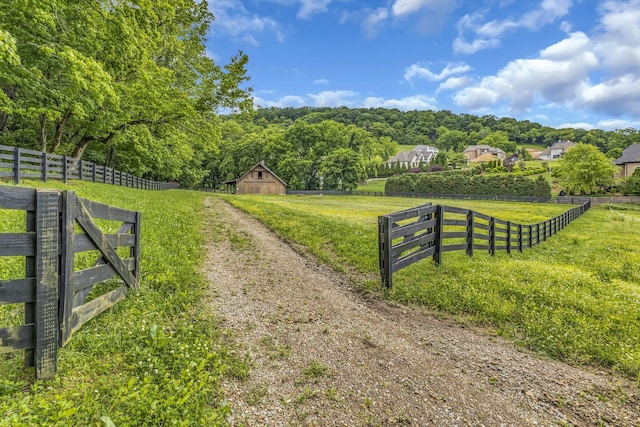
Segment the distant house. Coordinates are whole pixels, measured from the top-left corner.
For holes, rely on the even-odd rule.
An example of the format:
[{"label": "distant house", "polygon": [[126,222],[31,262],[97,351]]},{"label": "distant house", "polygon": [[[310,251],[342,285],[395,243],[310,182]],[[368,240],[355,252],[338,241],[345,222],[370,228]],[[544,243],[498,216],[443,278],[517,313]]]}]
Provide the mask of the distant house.
[{"label": "distant house", "polygon": [[386,163],[391,166],[398,164],[409,169],[419,167],[421,164],[426,165],[438,154],[439,150],[434,147],[423,145],[417,145],[413,150],[401,152],[389,159]]},{"label": "distant house", "polygon": [[228,186],[235,186],[235,194],[286,194],[286,190],[287,184],[273,172],[261,161],[240,177],[223,183]]},{"label": "distant house", "polygon": [[[486,154],[489,154],[495,157],[495,158],[491,160],[500,159],[504,159],[506,155],[504,151],[498,148],[492,147],[488,145],[469,145],[463,153],[466,158],[471,161],[480,157]],[[490,161],[489,159],[485,161]]]},{"label": "distant house", "polygon": [[634,171],[640,167],[640,144],[633,144],[623,150],[621,157],[615,160],[615,164],[621,167],[622,177],[628,177],[632,175]]},{"label": "distant house", "polygon": [[555,143],[538,155],[539,160],[557,160],[562,158],[568,149],[575,145],[575,143],[569,140],[566,140]]},{"label": "distant house", "polygon": [[500,159],[495,155],[490,153],[486,153],[469,161],[472,163],[482,163],[494,161]]}]

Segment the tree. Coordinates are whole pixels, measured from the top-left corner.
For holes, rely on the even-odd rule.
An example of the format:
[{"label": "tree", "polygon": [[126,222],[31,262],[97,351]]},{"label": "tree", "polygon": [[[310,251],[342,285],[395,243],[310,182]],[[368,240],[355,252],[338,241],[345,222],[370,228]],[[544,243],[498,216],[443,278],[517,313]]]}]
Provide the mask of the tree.
[{"label": "tree", "polygon": [[322,163],[320,169],[320,173],[323,179],[323,189],[341,189],[349,191],[355,189],[360,181],[366,178],[365,165],[360,155],[351,149],[347,148],[341,148],[334,151],[325,158]]},{"label": "tree", "polygon": [[569,193],[576,193],[589,194],[597,190],[598,186],[607,185],[613,183],[613,175],[617,171],[617,167],[601,152],[595,146],[587,144],[579,143],[570,148],[559,162],[554,172],[560,182]]},{"label": "tree", "polygon": [[516,146],[515,142],[510,141],[508,134],[504,131],[496,131],[489,134],[478,143],[484,145],[488,145],[495,148],[498,148],[509,154],[513,154],[516,150]]},{"label": "tree", "polygon": [[629,195],[640,195],[640,168],[637,168],[631,176],[625,181],[624,190],[624,194]]}]

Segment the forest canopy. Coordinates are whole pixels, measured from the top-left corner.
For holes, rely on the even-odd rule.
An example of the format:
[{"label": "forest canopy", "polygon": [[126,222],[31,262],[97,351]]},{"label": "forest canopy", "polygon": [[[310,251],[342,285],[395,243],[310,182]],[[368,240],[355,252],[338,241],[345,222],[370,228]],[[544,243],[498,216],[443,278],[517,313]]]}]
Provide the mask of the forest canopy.
[{"label": "forest canopy", "polygon": [[248,112],[253,108],[250,88],[242,88],[248,79],[245,68],[249,57],[240,52],[222,67],[205,54],[205,37],[214,18],[205,1],[185,0],[161,0],[150,2],[43,0],[0,0],[0,47],[0,143],[83,158],[141,176],[164,180],[179,180],[186,184],[199,185],[207,172],[202,166],[220,143],[219,111]]}]

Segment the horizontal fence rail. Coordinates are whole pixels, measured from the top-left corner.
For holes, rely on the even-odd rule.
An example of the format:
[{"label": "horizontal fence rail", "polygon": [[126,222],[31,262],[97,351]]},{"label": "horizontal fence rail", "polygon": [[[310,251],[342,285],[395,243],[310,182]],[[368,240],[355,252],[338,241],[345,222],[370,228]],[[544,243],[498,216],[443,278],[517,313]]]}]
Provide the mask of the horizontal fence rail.
[{"label": "horizontal fence rail", "polygon": [[[0,233],[0,257],[25,257],[24,276],[0,281],[0,305],[24,304],[24,324],[16,326],[0,328],[0,354],[24,350],[26,366],[35,366],[36,379],[48,379],[53,377],[57,369],[57,352],[83,324],[123,299],[130,288],[137,288],[140,268],[140,214],[79,197],[72,191],[59,191],[0,186],[0,209],[25,211],[26,220],[24,231]],[[93,267],[77,270],[74,266],[75,254],[91,252],[97,255]],[[98,284],[115,278],[121,285],[101,295],[93,295],[87,300],[92,289]],[[122,223],[115,233],[105,234],[96,223],[96,219]],[[128,256],[122,259],[117,248],[123,248]]]},{"label": "horizontal fence rail", "polygon": [[524,225],[502,220],[470,210],[461,208],[429,204],[378,217],[379,253],[379,268],[383,285],[392,288],[392,273],[431,256],[438,265],[442,262],[442,254],[451,251],[465,251],[467,255],[473,256],[475,250],[488,251],[492,256],[497,251],[503,250],[509,253],[514,250],[522,252],[524,248],[530,248],[545,241],[581,215],[590,208],[590,200],[546,221],[530,225]]},{"label": "horizontal fence rail", "polygon": [[148,180],[87,161],[56,154],[42,152],[16,147],[0,145],[0,178],[11,178],[17,185],[22,178],[33,178],[46,182],[50,179],[59,179],[65,182],[72,179],[89,181],[149,190],[162,190],[180,188],[179,184],[173,183]]}]

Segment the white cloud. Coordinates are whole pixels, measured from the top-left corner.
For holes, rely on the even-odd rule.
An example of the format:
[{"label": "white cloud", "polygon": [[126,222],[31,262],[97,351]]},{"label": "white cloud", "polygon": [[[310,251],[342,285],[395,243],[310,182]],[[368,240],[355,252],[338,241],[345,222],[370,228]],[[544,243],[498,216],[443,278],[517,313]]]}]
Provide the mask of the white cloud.
[{"label": "white cloud", "polygon": [[389,16],[388,8],[379,8],[373,11],[369,11],[364,21],[362,22],[361,27],[364,33],[366,38],[372,39],[376,37],[379,30]]},{"label": "white cloud", "polygon": [[298,9],[297,17],[301,19],[308,19],[314,14],[323,13],[328,10],[328,6],[333,0],[300,0],[301,5],[299,11]]},{"label": "white cloud", "polygon": [[329,80],[325,79],[317,79],[313,81],[313,84],[316,84],[325,85],[330,83]]},{"label": "white cloud", "polygon": [[451,77],[446,80],[440,84],[436,92],[437,93],[443,90],[451,90],[460,88],[471,85],[475,81],[471,77],[465,76],[461,76],[459,77]]},{"label": "white cloud", "polygon": [[434,5],[432,3],[438,3],[431,0],[396,0],[392,6],[392,11],[395,16],[399,16],[411,14],[416,12],[423,8]]},{"label": "white cloud", "polygon": [[257,35],[261,37],[266,33],[273,33],[278,41],[283,42],[285,38],[285,35],[277,21],[269,17],[264,17],[249,13],[241,1],[235,0],[221,0],[209,3],[209,9],[214,15],[216,19],[211,27],[212,34],[223,34],[237,40],[241,40],[254,45],[260,45]]},{"label": "white cloud", "polygon": [[610,130],[617,130],[622,129],[633,128],[640,129],[640,120],[636,121],[632,121],[620,119],[611,119],[607,120],[598,121],[597,126],[599,129]]},{"label": "white cloud", "polygon": [[334,107],[343,106],[352,107],[356,101],[352,98],[359,96],[357,92],[348,90],[339,90],[335,91],[323,91],[317,94],[307,94],[309,98],[313,101],[313,105],[317,107]]},{"label": "white cloud", "polygon": [[254,106],[267,108],[268,107],[300,107],[308,105],[304,97],[290,95],[282,97],[275,101],[268,100],[254,95]]},{"label": "white cloud", "polygon": [[585,89],[582,95],[584,104],[594,110],[616,116],[628,114],[636,117],[640,117],[640,82],[640,75],[627,74],[627,75],[600,83]]},{"label": "white cloud", "polygon": [[483,77],[476,86],[467,88],[457,93],[453,98],[459,105],[473,109],[486,107],[503,100],[510,104],[512,112],[526,111],[538,96],[549,101],[565,105],[575,103],[589,84],[588,74],[599,66],[599,61],[590,49],[589,39],[582,33],[577,32],[572,34],[567,38],[541,51],[539,57],[534,59],[517,59],[510,62],[494,76]]},{"label": "white cloud", "polygon": [[[518,19],[495,20],[487,22],[483,22],[488,11],[481,11],[466,15],[458,21],[458,35],[453,43],[455,53],[471,54],[481,50],[495,47],[499,45],[500,39],[505,33],[520,28],[526,28],[532,31],[537,31],[545,25],[551,23],[567,14],[572,6],[572,0],[543,0],[537,8],[527,12]],[[465,35],[466,31],[472,33],[473,41],[469,42]]]},{"label": "white cloud", "polygon": [[601,33],[593,38],[596,44],[595,51],[602,57],[605,64],[610,67],[613,73],[619,75],[631,72],[637,72],[640,67],[640,0],[634,0],[627,2],[607,1],[603,7],[603,17],[601,21]]},{"label": "white cloud", "polygon": [[576,123],[564,123],[557,126],[556,127],[556,128],[561,129],[567,128],[574,129],[583,129],[588,131],[589,130],[596,129],[596,127],[589,123],[580,122]]},{"label": "white cloud", "polygon": [[437,73],[432,72],[428,68],[420,66],[419,64],[413,64],[407,68],[404,75],[404,79],[409,82],[415,79],[426,79],[432,81],[441,81],[452,75],[464,73],[472,69],[468,64],[454,64],[450,63],[445,66],[441,72]]},{"label": "white cloud", "polygon": [[418,110],[437,110],[435,103],[435,99],[422,95],[418,95],[414,96],[398,99],[385,99],[377,97],[369,97],[365,98],[362,107],[367,108],[386,108],[390,109],[395,108],[403,111]]}]

